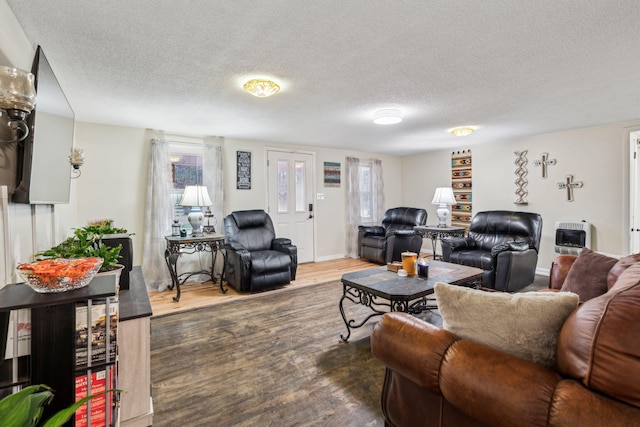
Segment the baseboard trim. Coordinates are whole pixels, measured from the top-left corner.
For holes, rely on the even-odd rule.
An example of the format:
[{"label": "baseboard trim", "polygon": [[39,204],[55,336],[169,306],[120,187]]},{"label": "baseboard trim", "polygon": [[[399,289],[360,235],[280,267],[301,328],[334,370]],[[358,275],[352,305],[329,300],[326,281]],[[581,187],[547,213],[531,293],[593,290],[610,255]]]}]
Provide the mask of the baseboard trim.
[{"label": "baseboard trim", "polygon": [[548,268],[536,268],[535,274],[545,276],[549,276],[550,274],[550,269]]},{"label": "baseboard trim", "polygon": [[335,254],[337,255],[333,255],[321,257],[317,257],[314,261],[315,262],[329,261],[338,259],[347,258],[348,258],[346,255],[342,254]]}]

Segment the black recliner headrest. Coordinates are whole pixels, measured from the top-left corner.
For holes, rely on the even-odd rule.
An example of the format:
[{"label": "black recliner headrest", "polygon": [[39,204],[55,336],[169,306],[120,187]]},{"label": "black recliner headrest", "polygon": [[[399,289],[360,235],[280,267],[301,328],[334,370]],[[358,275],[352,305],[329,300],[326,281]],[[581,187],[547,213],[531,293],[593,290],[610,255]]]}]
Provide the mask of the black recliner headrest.
[{"label": "black recliner headrest", "polygon": [[244,211],[236,211],[231,213],[239,229],[247,228],[262,227],[267,223],[267,213],[263,210],[246,210]]}]

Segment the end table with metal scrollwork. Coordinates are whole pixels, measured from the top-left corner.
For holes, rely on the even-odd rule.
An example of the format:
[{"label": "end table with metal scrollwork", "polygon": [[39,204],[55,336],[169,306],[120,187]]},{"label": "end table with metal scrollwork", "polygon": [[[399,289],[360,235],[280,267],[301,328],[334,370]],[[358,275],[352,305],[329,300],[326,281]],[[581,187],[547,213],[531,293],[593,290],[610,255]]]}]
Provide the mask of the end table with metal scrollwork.
[{"label": "end table with metal scrollwork", "polygon": [[[173,300],[179,302],[181,294],[180,286],[185,283],[188,278],[197,274],[204,274],[209,276],[214,284],[218,279],[221,292],[226,294],[226,290],[223,286],[225,260],[224,243],[225,236],[221,234],[204,234],[203,236],[193,237],[165,236],[167,246],[165,252],[165,260],[171,276],[172,282],[169,289],[177,288],[177,293]],[[212,254],[212,260],[211,269],[194,272],[190,272],[178,273],[177,263],[179,258],[182,254],[192,254],[198,252],[208,252]],[[216,278],[214,271],[218,253],[221,253],[223,257],[223,268],[220,276]]]},{"label": "end table with metal scrollwork", "polygon": [[424,226],[414,226],[414,231],[421,235],[424,238],[428,238],[432,241],[433,260],[442,259],[442,255],[437,255],[436,248],[438,239],[442,239],[444,237],[465,237],[466,227],[456,227],[452,226],[444,227],[440,227],[436,225],[428,225]]}]

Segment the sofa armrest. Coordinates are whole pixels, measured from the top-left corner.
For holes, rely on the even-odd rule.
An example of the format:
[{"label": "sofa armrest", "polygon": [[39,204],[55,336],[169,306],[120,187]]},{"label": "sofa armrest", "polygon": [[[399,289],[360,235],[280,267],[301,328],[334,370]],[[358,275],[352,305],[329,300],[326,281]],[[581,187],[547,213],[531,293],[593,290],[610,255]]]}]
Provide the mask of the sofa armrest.
[{"label": "sofa armrest", "polygon": [[469,238],[465,237],[445,237],[441,239],[441,244],[443,247],[446,246],[452,250],[457,250],[475,247],[475,241]]},{"label": "sofa armrest", "polygon": [[577,258],[577,256],[573,255],[559,255],[552,263],[550,271],[550,275],[549,286],[550,289],[561,289],[564,282],[571,267]]},{"label": "sofa armrest", "polygon": [[447,353],[440,371],[440,387],[443,397],[460,411],[484,425],[497,426],[535,426],[546,425],[557,385],[562,379],[557,373],[542,366],[478,343],[466,340],[459,340],[453,344]]},{"label": "sofa armrest", "polygon": [[287,254],[291,259],[291,280],[295,280],[296,276],[297,268],[297,246],[293,245],[290,239],[286,238],[276,238],[272,240],[271,249]]},{"label": "sofa armrest", "polygon": [[251,253],[239,245],[231,243],[226,243],[225,247],[226,249],[225,261],[226,263],[225,280],[231,284],[235,288],[242,291],[246,291],[250,289],[242,286],[250,283],[251,267]]},{"label": "sofa armrest", "polygon": [[375,326],[371,338],[371,350],[373,355],[389,368],[399,373],[419,385],[439,394],[439,369],[448,348],[459,338],[453,333],[436,327],[405,313],[400,312],[386,313]]},{"label": "sofa armrest", "polygon": [[225,243],[225,247],[228,251],[229,250],[236,252],[241,251],[246,251],[246,250],[243,246],[236,242],[227,242]]},{"label": "sofa armrest", "polygon": [[499,253],[494,257],[495,262],[494,267],[495,272],[494,289],[507,292],[513,292],[523,288],[532,283],[535,279],[535,271],[537,263],[538,255],[535,249],[527,249],[522,251],[507,250]]},{"label": "sofa armrest", "polygon": [[397,312],[385,314],[375,327],[371,337],[371,351],[384,364],[392,376],[398,374],[433,393],[440,395],[460,411],[484,425],[501,426],[524,425],[531,426],[546,425],[556,386],[562,379],[558,374],[549,369],[490,347],[458,338],[455,334],[428,324],[407,314]]},{"label": "sofa armrest", "polygon": [[522,252],[531,248],[527,242],[523,242],[509,241],[511,242],[506,242],[498,244],[491,248],[491,255],[494,257],[503,252],[507,251]]},{"label": "sofa armrest", "polygon": [[441,239],[442,257],[443,261],[449,262],[450,258],[452,252],[458,250],[473,248],[476,246],[475,240],[468,237],[445,237]]},{"label": "sofa armrest", "polygon": [[414,230],[406,229],[393,229],[388,231],[387,231],[385,235],[387,238],[391,236],[413,236],[418,234]]},{"label": "sofa armrest", "polygon": [[358,227],[359,232],[364,238],[364,236],[373,235],[377,235],[384,236],[385,234],[385,230],[383,227],[379,226],[367,226],[361,225],[359,226]]}]

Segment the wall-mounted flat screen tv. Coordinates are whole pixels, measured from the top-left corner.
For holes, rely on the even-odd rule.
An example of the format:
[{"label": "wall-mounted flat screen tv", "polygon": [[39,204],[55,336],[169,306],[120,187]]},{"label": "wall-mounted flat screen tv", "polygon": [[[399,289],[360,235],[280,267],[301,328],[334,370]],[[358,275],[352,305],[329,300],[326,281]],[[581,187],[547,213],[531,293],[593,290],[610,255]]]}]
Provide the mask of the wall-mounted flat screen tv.
[{"label": "wall-mounted flat screen tv", "polygon": [[43,204],[69,203],[71,171],[69,160],[74,138],[74,113],[41,47],[38,46],[33,63],[32,72],[35,76],[37,100],[36,106],[27,119],[30,131],[28,136],[23,143],[23,149],[18,149],[17,185],[11,200],[16,203]]}]

